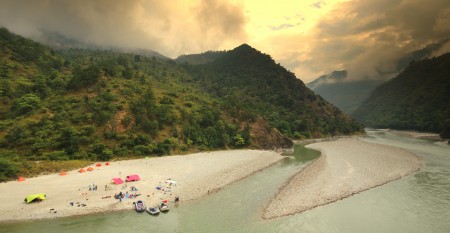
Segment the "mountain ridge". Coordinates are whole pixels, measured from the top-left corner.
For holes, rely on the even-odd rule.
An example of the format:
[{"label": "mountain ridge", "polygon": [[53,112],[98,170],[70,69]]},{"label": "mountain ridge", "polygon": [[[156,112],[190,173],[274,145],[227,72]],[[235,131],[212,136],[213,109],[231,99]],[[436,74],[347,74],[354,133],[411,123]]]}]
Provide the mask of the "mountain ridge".
[{"label": "mountain ridge", "polygon": [[447,99],[450,99],[450,52],[440,56],[413,62],[400,74],[386,83],[380,86],[372,92],[371,96],[356,110],[353,116],[371,127],[384,127],[396,129],[427,131],[441,133],[450,127],[450,104]]},{"label": "mountain ridge", "polygon": [[220,58],[211,63],[200,65],[179,64],[172,60],[111,51],[76,49],[55,50],[25,38],[13,34],[3,27],[0,31],[0,74],[2,78],[0,82],[0,165],[4,167],[5,173],[0,172],[0,180],[14,178],[17,174],[28,175],[60,169],[72,169],[95,160],[121,159],[230,148],[254,148],[273,149],[293,146],[290,138],[305,138],[343,134],[360,133],[363,129],[354,119],[344,114],[310,91],[293,74],[274,62],[270,57],[247,45],[241,46],[227,52]]}]

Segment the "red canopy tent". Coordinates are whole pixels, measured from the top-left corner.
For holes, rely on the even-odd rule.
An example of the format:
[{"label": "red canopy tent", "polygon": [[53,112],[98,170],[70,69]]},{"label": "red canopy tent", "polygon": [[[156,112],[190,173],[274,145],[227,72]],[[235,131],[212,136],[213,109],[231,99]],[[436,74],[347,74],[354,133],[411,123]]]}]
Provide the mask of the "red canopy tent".
[{"label": "red canopy tent", "polygon": [[102,166],[99,162],[98,164],[97,162],[96,167],[98,167]]},{"label": "red canopy tent", "polygon": [[88,171],[92,171],[95,170],[91,167],[88,167],[87,170]]},{"label": "red canopy tent", "polygon": [[108,162],[106,162],[105,165],[108,166],[111,164]]},{"label": "red canopy tent", "polygon": [[68,174],[67,172],[63,171],[58,175],[63,176],[64,176]]},{"label": "red canopy tent", "polygon": [[130,175],[126,177],[126,182],[137,181],[141,180],[139,179],[141,178],[137,175]]},{"label": "red canopy tent", "polygon": [[77,172],[83,173],[87,171],[86,170],[82,168]]},{"label": "red canopy tent", "polygon": [[114,184],[118,185],[123,183],[124,181],[120,178],[114,178],[112,179]]},{"label": "red canopy tent", "polygon": [[25,178],[21,176],[18,178],[18,182],[26,181],[25,180]]}]

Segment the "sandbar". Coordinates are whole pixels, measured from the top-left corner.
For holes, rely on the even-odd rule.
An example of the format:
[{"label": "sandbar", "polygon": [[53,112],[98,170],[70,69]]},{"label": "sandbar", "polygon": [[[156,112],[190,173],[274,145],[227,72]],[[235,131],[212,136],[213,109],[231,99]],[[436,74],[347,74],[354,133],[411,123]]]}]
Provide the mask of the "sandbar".
[{"label": "sandbar", "polygon": [[421,168],[421,161],[419,157],[405,150],[394,147],[372,143],[365,142],[355,138],[344,138],[333,141],[323,142],[307,145],[308,148],[319,150],[321,152],[321,156],[291,178],[280,190],[269,203],[263,212],[263,219],[270,219],[299,213],[334,202],[361,192],[387,183],[417,171]]}]

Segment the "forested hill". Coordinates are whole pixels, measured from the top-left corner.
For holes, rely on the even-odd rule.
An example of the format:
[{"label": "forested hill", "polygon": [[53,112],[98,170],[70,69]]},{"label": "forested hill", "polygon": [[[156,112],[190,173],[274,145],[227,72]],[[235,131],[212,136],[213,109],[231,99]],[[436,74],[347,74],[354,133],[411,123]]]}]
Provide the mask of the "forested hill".
[{"label": "forested hill", "polygon": [[55,171],[79,167],[96,160],[108,160],[116,158],[137,157],[227,148],[271,148],[290,147],[293,143],[287,138],[303,138],[360,132],[362,127],[353,120],[309,91],[294,75],[275,63],[271,58],[246,45],[224,53],[212,63],[201,65],[178,64],[174,61],[139,55],[96,50],[71,49],[56,51],[25,38],[13,34],[1,27],[0,37],[0,181],[23,175],[30,175],[45,171]]},{"label": "forested hill", "polygon": [[347,134],[361,130],[361,126],[352,119],[305,87],[304,83],[295,77],[295,75],[278,64],[269,56],[260,52],[245,43],[208,64],[200,66],[192,71],[197,79],[202,82],[202,88],[214,97],[222,100],[224,104],[228,108],[227,112],[240,119],[254,121],[259,117],[268,120],[272,126],[291,138],[318,137],[326,135]]},{"label": "forested hill", "polygon": [[384,127],[396,129],[402,129],[437,132],[443,132],[446,127],[448,132],[450,129],[450,54],[446,54],[441,56],[429,59],[413,62],[401,73],[393,79],[377,88],[365,102],[355,111],[354,116],[369,126],[376,127]]}]

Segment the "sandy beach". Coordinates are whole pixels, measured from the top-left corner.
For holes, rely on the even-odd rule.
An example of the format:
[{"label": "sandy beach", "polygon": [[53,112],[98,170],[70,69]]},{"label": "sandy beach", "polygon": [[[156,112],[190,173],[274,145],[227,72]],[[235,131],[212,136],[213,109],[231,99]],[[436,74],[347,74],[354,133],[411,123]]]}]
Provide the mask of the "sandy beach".
[{"label": "sandy beach", "polygon": [[331,203],[355,194],[400,178],[420,169],[421,167],[421,161],[416,155],[398,148],[382,145],[364,142],[355,138],[349,138],[333,141],[316,143],[308,145],[307,147],[321,151],[321,156],[292,178],[281,188],[279,193],[274,197],[265,209],[263,215],[263,219],[268,219],[300,213],[313,208]]},{"label": "sandy beach", "polygon": [[[76,171],[68,171],[68,175],[51,174],[27,179],[22,182],[13,181],[5,183],[0,183],[0,195],[3,199],[0,203],[0,221],[11,221],[30,220],[62,217],[128,209],[134,209],[133,201],[143,200],[146,205],[157,205],[163,200],[168,199],[169,203],[173,201],[175,196],[180,196],[181,203],[198,198],[214,191],[232,182],[243,178],[284,158],[280,154],[270,151],[246,150],[230,150],[226,151],[207,152],[180,156],[172,156],[113,162],[107,167],[103,162],[101,167],[91,166],[95,169],[90,172],[80,173]],[[24,199],[28,194],[45,193],[48,199],[38,203],[25,204]],[[114,185],[111,180],[117,177],[124,179],[128,175],[139,174],[141,181],[124,183],[120,185]],[[120,192],[141,195],[135,198],[128,198],[120,201],[113,196]],[[167,183],[168,178],[177,183],[175,184]],[[131,191],[131,186],[135,186],[139,191]],[[97,186],[95,192],[88,189]],[[155,189],[160,186],[160,190]]]}]

